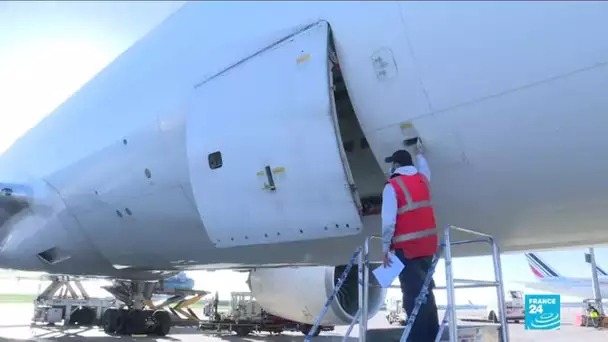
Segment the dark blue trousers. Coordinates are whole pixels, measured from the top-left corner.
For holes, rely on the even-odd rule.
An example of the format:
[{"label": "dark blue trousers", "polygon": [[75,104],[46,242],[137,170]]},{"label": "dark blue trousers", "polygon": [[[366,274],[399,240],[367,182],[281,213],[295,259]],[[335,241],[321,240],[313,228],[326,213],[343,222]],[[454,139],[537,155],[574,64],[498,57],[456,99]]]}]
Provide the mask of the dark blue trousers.
[{"label": "dark blue trousers", "polygon": [[[405,266],[399,276],[400,283],[403,296],[403,308],[409,318],[415,306],[415,301],[421,290],[433,260],[433,256],[410,259],[406,258],[402,250],[398,249],[395,254]],[[407,342],[434,342],[439,329],[439,322],[437,308],[433,291],[436,283],[431,279],[426,303],[421,305],[418,314],[410,332]]]}]

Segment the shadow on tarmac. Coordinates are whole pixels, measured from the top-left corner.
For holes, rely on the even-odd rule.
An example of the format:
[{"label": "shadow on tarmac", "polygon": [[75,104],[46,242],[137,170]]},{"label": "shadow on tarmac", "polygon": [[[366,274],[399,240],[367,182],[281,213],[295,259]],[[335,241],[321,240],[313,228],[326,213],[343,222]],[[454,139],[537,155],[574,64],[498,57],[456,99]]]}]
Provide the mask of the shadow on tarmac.
[{"label": "shadow on tarmac", "polygon": [[[136,342],[151,341],[185,341],[178,335],[190,335],[186,339],[199,341],[210,340],[235,341],[299,342],[304,341],[304,335],[297,333],[289,334],[271,335],[267,333],[252,334],[245,337],[240,337],[227,332],[223,333],[197,331],[197,329],[192,327],[174,327],[171,331],[171,336],[160,337],[156,336],[136,335],[109,335],[104,333],[100,327],[85,327],[79,328],[69,327],[20,324],[16,325],[0,325],[0,342],[25,341],[23,340],[34,341],[63,342],[67,341],[74,342],[78,341],[89,342],[108,342],[113,341],[117,342],[130,341]],[[3,337],[3,329],[28,329],[30,333],[28,337],[17,339]],[[321,342],[335,342],[342,341],[342,336],[335,335],[334,333],[327,333],[333,335],[321,335],[314,338],[314,341]],[[349,341],[355,341],[355,338],[349,338]]]}]

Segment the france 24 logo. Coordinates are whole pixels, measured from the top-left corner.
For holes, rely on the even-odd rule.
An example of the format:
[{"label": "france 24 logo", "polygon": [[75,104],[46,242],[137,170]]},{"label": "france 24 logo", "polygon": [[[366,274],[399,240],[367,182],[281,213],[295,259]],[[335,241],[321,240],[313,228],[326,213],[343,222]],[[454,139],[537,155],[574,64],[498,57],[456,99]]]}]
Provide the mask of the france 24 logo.
[{"label": "france 24 logo", "polygon": [[525,330],[556,330],[560,329],[561,323],[561,318],[560,311],[561,307],[560,302],[560,295],[525,295]]}]

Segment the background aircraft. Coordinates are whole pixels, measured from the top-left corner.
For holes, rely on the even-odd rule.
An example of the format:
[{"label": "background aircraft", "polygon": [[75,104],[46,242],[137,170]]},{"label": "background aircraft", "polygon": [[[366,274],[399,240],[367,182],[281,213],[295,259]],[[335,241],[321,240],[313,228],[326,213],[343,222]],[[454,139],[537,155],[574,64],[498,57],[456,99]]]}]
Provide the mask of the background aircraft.
[{"label": "background aircraft", "polygon": [[[591,277],[586,278],[574,277],[566,277],[561,275],[557,271],[544,261],[535,253],[525,253],[531,272],[536,276],[537,281],[533,282],[522,282],[526,287],[558,294],[563,295],[585,298],[593,298],[593,290]],[[608,274],[601,268],[597,265],[598,277],[600,288],[601,296],[606,299],[608,295]]]}]

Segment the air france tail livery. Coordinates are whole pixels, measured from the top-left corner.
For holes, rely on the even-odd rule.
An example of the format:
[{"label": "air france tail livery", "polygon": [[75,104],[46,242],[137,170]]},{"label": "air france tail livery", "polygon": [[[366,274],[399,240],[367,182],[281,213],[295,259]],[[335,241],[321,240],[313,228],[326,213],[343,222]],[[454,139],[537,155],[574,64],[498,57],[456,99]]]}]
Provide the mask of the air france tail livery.
[{"label": "air france tail livery", "polygon": [[[536,253],[525,253],[530,268],[537,280],[536,282],[522,282],[526,287],[558,294],[584,298],[593,298],[593,290],[591,278],[564,277],[556,271],[544,261]],[[597,268],[601,294],[605,299],[608,295],[608,275],[603,269],[598,266]]]}]

